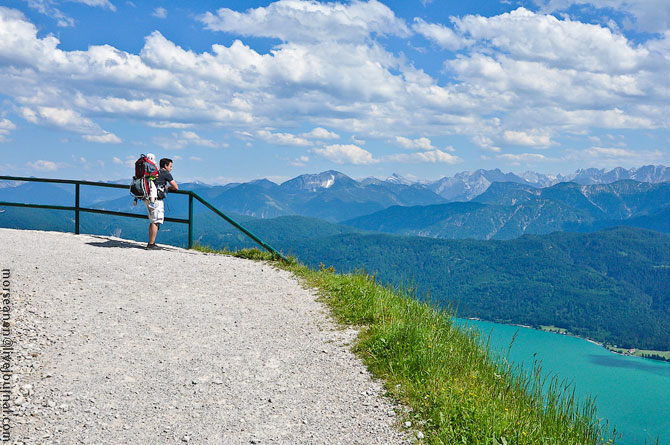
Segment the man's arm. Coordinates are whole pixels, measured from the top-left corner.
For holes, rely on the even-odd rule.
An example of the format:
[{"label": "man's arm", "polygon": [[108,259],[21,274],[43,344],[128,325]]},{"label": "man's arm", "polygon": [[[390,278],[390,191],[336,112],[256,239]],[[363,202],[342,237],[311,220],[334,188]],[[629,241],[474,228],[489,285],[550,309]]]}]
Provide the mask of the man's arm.
[{"label": "man's arm", "polygon": [[169,182],[168,190],[173,191],[178,190],[179,188],[175,180],[174,179]]}]

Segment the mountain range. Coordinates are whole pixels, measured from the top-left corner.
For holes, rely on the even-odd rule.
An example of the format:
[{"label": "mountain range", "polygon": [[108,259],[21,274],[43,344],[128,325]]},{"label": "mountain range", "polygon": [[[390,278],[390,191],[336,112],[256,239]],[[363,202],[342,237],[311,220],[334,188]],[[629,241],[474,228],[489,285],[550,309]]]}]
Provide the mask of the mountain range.
[{"label": "mountain range", "polygon": [[456,202],[426,206],[393,206],[378,212],[344,221],[343,224],[363,230],[405,235],[414,235],[437,238],[464,239],[513,239],[525,234],[543,234],[558,231],[587,232],[620,225],[629,225],[670,233],[670,182],[652,184],[630,180],[622,180],[610,184],[580,185],[571,182],[561,183],[541,189],[513,182],[494,183],[483,193],[468,202]]},{"label": "mountain range", "polygon": [[[470,201],[488,190],[491,184],[503,182],[526,186],[522,190],[539,189],[554,186],[559,183],[569,181],[582,185],[605,184],[628,179],[641,182],[656,183],[670,180],[670,168],[652,165],[631,169],[616,168],[611,170],[597,169],[579,170],[570,175],[544,175],[533,171],[520,174],[504,173],[498,169],[463,172],[434,181],[413,181],[395,174],[386,179],[370,178],[356,180],[336,171],[328,171],[317,174],[305,174],[279,184],[264,179],[218,186],[196,183],[183,183],[180,188],[195,191],[223,211],[261,218],[271,218],[279,216],[298,215],[318,218],[331,222],[339,222],[380,211],[393,206],[425,206],[462,201]],[[74,198],[74,186],[63,184],[14,183],[8,181],[0,181],[0,201],[17,201],[43,204],[72,205]],[[93,187],[81,187],[81,205],[90,205],[117,211],[143,211],[132,207],[132,201],[128,193],[118,190]],[[184,215],[187,210],[186,201],[171,196],[168,201],[175,214]],[[127,181],[113,181],[120,184]]]}]

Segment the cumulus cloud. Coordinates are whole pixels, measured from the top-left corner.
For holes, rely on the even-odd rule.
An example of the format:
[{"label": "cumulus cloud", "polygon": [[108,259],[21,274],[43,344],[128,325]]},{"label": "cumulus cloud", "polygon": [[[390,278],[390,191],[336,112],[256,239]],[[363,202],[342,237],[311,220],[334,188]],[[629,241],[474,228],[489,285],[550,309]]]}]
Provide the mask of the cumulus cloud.
[{"label": "cumulus cloud", "polygon": [[451,50],[458,50],[466,47],[472,43],[471,41],[458,34],[452,29],[444,25],[428,23],[419,18],[415,18],[412,28],[415,32],[422,35],[429,40],[444,48]]},{"label": "cumulus cloud", "polygon": [[310,132],[301,134],[301,136],[305,138],[316,139],[339,139],[340,137],[338,134],[327,130],[325,128],[317,127]]},{"label": "cumulus cloud", "polygon": [[508,144],[514,145],[529,146],[541,148],[546,148],[552,145],[551,134],[535,130],[527,131],[518,131],[508,130],[503,133],[503,140]]},{"label": "cumulus cloud", "polygon": [[489,18],[471,15],[454,19],[455,25],[461,33],[476,41],[486,41],[515,60],[542,61],[558,68],[585,70],[592,72],[635,72],[648,53],[644,48],[634,48],[623,35],[613,33],[609,28],[567,19],[561,20],[551,15],[535,13],[524,8],[519,8],[513,11]]},{"label": "cumulus cloud", "polygon": [[330,145],[323,148],[313,148],[312,151],[318,155],[338,164],[353,164],[357,165],[372,164],[378,162],[378,160],[374,159],[371,153],[355,145],[351,144],[343,145],[337,144],[335,145]]},{"label": "cumulus cloud", "polygon": [[309,0],[279,0],[267,6],[240,12],[225,8],[218,9],[215,14],[208,12],[199,17],[208,29],[233,33],[245,36],[272,37],[288,42],[343,41],[360,41],[368,39],[371,33],[404,36],[409,36],[409,31],[404,21],[396,17],[392,10],[377,0],[361,1],[355,0],[347,4],[341,3],[320,3]]},{"label": "cumulus cloud", "polygon": [[302,167],[306,166],[309,161],[309,157],[304,155],[303,155],[289,162],[290,165],[297,167]]},{"label": "cumulus cloud", "polygon": [[425,137],[421,137],[416,139],[410,139],[405,137],[399,136],[395,136],[395,143],[400,146],[407,149],[415,149],[430,150],[435,148],[432,144],[431,140]]},{"label": "cumulus cloud", "polygon": [[404,153],[391,155],[386,157],[385,160],[393,162],[427,163],[438,163],[457,164],[463,162],[463,159],[459,157],[438,149],[408,154]]},{"label": "cumulus cloud", "polygon": [[27,107],[21,108],[21,113],[24,118],[30,122],[38,124],[44,124],[53,126],[81,134],[84,139],[92,142],[109,143],[120,143],[121,139],[109,132],[103,130],[95,123],[91,120],[82,116],[76,111],[69,109],[42,106],[34,109]]},{"label": "cumulus cloud", "polygon": [[[56,20],[59,27],[69,27],[74,26],[75,23],[74,19],[68,16],[59,9],[58,6],[63,1],[53,0],[28,0],[27,3],[29,7],[39,12]],[[67,0],[71,2],[85,4],[92,7],[100,7],[104,9],[108,9],[112,11],[116,11],[116,7],[108,0]]]},{"label": "cumulus cloud", "polygon": [[[642,129],[669,128],[670,92],[668,85],[670,33],[637,45],[610,28],[520,9],[493,17],[469,16],[452,18],[450,25],[415,21],[410,29],[391,9],[376,0],[323,3],[304,0],[280,0],[266,6],[239,12],[224,8],[199,17],[207,28],[240,36],[271,37],[282,42],[262,53],[240,40],[202,52],[185,49],[156,31],[148,35],[138,55],[106,45],[92,45],[87,50],[65,51],[55,35],[38,35],[37,27],[18,11],[0,6],[0,88],[27,121],[40,125],[49,125],[75,132],[92,141],[117,142],[121,139],[101,127],[104,118],[129,119],[159,128],[174,128],[177,132],[157,140],[158,145],[181,148],[191,145],[222,146],[178,131],[209,124],[240,131],[278,145],[310,146],[309,140],[334,140],[344,131],[367,139],[390,140],[427,153],[437,150],[429,140],[427,146],[420,139],[395,140],[397,134],[463,135],[485,151],[500,152],[499,145],[511,144],[541,148],[552,145],[551,134],[587,134],[592,127]],[[438,81],[399,54],[391,52],[380,35],[407,37],[413,31],[449,49],[458,48],[458,53],[445,56],[445,79]],[[297,135],[279,129],[308,125],[315,130]],[[319,148],[342,159],[356,150]],[[372,156],[352,158],[370,163],[379,161]]]},{"label": "cumulus cloud", "polygon": [[38,161],[27,163],[26,165],[31,168],[38,171],[47,172],[55,171],[59,169],[62,165],[62,164],[51,161],[43,160],[36,160]]},{"label": "cumulus cloud", "polygon": [[154,137],[153,142],[165,149],[174,149],[176,150],[183,149],[190,146],[202,146],[216,148],[226,146],[225,144],[218,143],[208,139],[203,138],[193,131],[183,131],[179,133],[172,133],[170,137],[164,136]]},{"label": "cumulus cloud", "polygon": [[311,142],[304,138],[295,136],[295,135],[288,133],[273,133],[267,130],[259,130],[256,134],[258,138],[262,140],[271,144],[281,145],[288,146],[307,146],[311,145]]},{"label": "cumulus cloud", "polygon": [[492,138],[488,136],[480,134],[475,134],[472,138],[473,143],[484,149],[488,151],[495,152],[500,152],[500,147],[496,146]]},{"label": "cumulus cloud", "polygon": [[194,126],[194,124],[190,123],[168,122],[164,121],[160,121],[158,122],[148,122],[147,125],[151,127],[160,128],[178,128],[176,129],[190,128]]},{"label": "cumulus cloud", "polygon": [[8,119],[4,118],[0,121],[0,142],[4,142],[7,140],[7,136],[9,135],[12,130],[16,129],[16,125]]},{"label": "cumulus cloud", "polygon": [[123,141],[119,137],[112,133],[108,132],[104,132],[103,134],[97,135],[83,135],[82,137],[86,140],[91,142],[104,143],[120,143]]},{"label": "cumulus cloud", "polygon": [[501,154],[496,156],[496,158],[508,161],[510,161],[515,164],[518,165],[523,162],[542,161],[548,159],[544,155],[535,153],[523,153],[521,154]]}]

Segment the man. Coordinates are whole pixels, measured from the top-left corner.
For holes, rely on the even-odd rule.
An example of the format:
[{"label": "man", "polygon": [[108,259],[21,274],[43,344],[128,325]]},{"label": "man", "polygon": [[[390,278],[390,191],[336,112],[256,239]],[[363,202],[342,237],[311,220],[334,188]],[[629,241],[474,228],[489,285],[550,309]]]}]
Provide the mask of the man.
[{"label": "man", "polygon": [[160,170],[157,178],[155,181],[158,196],[156,201],[152,202],[148,199],[144,200],[150,222],[149,227],[149,239],[146,248],[148,250],[158,249],[155,243],[155,240],[160,226],[164,221],[164,204],[163,200],[166,196],[168,191],[178,190],[178,186],[171,173],[173,166],[173,160],[163,157],[160,161]]}]

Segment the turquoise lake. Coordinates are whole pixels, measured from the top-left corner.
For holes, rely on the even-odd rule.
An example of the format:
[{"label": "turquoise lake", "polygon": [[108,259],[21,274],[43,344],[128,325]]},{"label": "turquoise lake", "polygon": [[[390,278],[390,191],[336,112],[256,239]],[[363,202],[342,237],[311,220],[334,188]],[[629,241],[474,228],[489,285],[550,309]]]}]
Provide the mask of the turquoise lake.
[{"label": "turquoise lake", "polygon": [[595,397],[599,417],[608,419],[622,435],[617,444],[626,445],[656,443],[656,437],[660,438],[659,444],[670,444],[670,363],[614,354],[602,347],[582,339],[570,336],[550,333],[532,329],[480,321],[457,319],[459,325],[467,324],[480,330],[484,338],[490,337],[490,348],[497,352],[506,352],[514,335],[518,333],[508,357],[510,361],[519,364],[523,363],[525,369],[532,367],[535,359],[541,360],[544,372],[555,374],[574,383],[577,395],[583,398],[589,395]]}]

